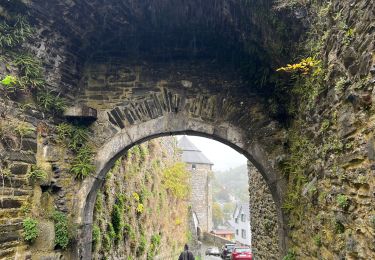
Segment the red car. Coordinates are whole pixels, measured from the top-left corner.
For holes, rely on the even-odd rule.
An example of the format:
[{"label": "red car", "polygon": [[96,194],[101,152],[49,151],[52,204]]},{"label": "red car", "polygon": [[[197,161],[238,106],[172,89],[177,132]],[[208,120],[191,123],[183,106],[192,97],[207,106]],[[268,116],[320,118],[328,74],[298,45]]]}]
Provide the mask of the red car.
[{"label": "red car", "polygon": [[235,247],[232,252],[231,256],[231,260],[250,260],[254,259],[252,257],[251,249],[248,247]]}]

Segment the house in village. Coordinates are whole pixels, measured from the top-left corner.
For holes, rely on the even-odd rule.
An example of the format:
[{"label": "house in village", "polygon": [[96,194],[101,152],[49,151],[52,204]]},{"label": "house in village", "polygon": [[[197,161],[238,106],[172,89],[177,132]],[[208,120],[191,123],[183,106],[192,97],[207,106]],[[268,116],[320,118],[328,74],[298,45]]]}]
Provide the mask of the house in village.
[{"label": "house in village", "polygon": [[240,244],[245,245],[251,246],[251,236],[250,217],[249,204],[243,203],[245,204],[237,204],[237,205],[234,211],[232,218],[229,222],[229,223],[232,227],[234,229],[235,235],[235,241]]},{"label": "house in village", "polygon": [[210,178],[212,174],[212,169],[213,163],[190,141],[185,135],[178,141],[178,146],[182,152],[182,161],[186,163],[188,169],[191,173],[191,181],[190,179],[191,187],[191,203],[193,214],[194,224],[196,225],[198,236],[204,232],[210,232],[212,229],[212,190]]}]

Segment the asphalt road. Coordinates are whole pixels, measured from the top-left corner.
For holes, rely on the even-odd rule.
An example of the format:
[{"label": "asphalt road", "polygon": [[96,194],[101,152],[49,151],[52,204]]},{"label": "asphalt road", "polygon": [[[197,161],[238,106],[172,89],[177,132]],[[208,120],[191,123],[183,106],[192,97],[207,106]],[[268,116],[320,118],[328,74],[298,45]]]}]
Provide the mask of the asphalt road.
[{"label": "asphalt road", "polygon": [[219,257],[215,256],[207,256],[203,255],[203,259],[206,260],[223,260]]},{"label": "asphalt road", "polygon": [[206,257],[205,252],[208,246],[209,247],[211,246],[204,244],[202,244],[201,251],[202,259],[207,260],[222,260],[222,258],[217,256],[207,256]]}]

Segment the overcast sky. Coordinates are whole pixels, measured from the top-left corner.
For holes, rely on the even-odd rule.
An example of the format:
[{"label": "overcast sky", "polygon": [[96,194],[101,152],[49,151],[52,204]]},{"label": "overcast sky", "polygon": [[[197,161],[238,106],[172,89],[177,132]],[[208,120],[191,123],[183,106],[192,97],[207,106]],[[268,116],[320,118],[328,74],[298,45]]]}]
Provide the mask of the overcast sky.
[{"label": "overcast sky", "polygon": [[[218,171],[222,171],[242,165],[247,163],[247,159],[241,154],[234,150],[228,146],[217,141],[207,138],[195,136],[188,136],[189,140],[199,149],[200,149],[211,162],[214,163],[213,170]],[[179,140],[183,136],[177,136]]]}]

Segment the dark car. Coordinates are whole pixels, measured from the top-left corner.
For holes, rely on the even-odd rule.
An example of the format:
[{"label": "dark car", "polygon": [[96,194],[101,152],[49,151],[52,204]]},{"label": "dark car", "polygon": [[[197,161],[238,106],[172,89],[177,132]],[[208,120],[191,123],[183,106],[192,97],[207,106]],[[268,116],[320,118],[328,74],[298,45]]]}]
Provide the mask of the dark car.
[{"label": "dark car", "polygon": [[249,247],[245,246],[237,247],[238,246],[234,247],[232,252],[231,255],[231,260],[253,260],[251,249]]},{"label": "dark car", "polygon": [[219,256],[220,254],[219,248],[215,247],[210,247],[206,249],[205,255],[210,255]]},{"label": "dark car", "polygon": [[222,248],[221,255],[220,255],[222,259],[230,259],[232,251],[235,246],[235,244],[225,244]]}]

